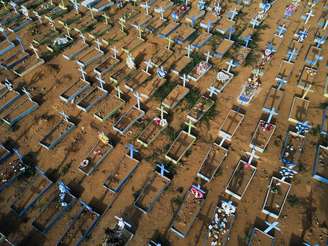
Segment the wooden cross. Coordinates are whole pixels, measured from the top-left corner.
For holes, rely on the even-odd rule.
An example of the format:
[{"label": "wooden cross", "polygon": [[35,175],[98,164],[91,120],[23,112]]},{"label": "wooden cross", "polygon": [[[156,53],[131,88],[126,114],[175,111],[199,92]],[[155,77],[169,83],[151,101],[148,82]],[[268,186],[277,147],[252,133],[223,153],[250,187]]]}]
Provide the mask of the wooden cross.
[{"label": "wooden cross", "polygon": [[179,78],[182,79],[183,85],[185,87],[186,87],[186,83],[190,82],[189,81],[188,76],[185,74],[184,73],[182,77]]},{"label": "wooden cross", "polygon": [[187,125],[188,129],[188,135],[191,136],[192,136],[191,133],[192,128],[197,128],[192,124],[192,120],[190,118],[189,121],[184,123]]},{"label": "wooden cross", "polygon": [[40,58],[38,54],[38,52],[37,48],[34,47],[32,43],[31,42],[30,47],[33,51],[35,54],[38,60]]},{"label": "wooden cross", "polygon": [[167,38],[168,44],[167,49],[170,50],[171,50],[171,45],[173,41],[171,37],[167,37],[166,40]]},{"label": "wooden cross", "polygon": [[189,43],[187,47],[186,46],[187,53],[187,57],[190,58],[190,55],[193,50],[191,45]]}]

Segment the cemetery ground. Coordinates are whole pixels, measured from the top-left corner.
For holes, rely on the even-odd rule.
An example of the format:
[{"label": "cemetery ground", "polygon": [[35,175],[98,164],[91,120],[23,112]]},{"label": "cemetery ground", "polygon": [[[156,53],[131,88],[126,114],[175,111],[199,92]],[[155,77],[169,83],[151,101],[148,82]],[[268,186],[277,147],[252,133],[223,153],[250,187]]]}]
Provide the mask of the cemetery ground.
[{"label": "cemetery ground", "polygon": [[[267,94],[276,83],[275,78],[281,70],[281,65],[295,32],[301,24],[301,17],[306,5],[301,5],[291,20],[283,41],[265,70],[260,90],[249,105],[238,106],[237,98],[252,69],[250,64],[233,68],[234,77],[224,91],[216,96],[214,106],[198,121],[191,133],[196,139],[177,164],[169,163],[165,156],[171,145],[181,132],[187,136],[187,117],[194,105],[201,96],[209,94],[207,90],[215,80],[215,71],[225,68],[230,58],[228,53],[223,59],[210,58],[212,68],[197,81],[189,80],[189,92],[174,108],[166,108],[169,125],[146,147],[136,141],[142,132],[158,114],[157,108],[173,88],[182,81],[176,73],[170,73],[164,85],[150,99],[142,100],[141,108],[146,114],[122,134],[113,129],[113,125],[132,107],[137,107],[134,95],[125,86],[124,80],[118,81],[124,100],[116,98],[116,84],[109,79],[124,62],[117,65],[103,76],[106,80],[105,88],[113,98],[105,98],[87,112],[80,110],[74,103],[61,101],[59,96],[81,77],[76,63],[66,59],[59,53],[20,78],[9,70],[0,69],[0,81],[11,80],[17,89],[26,87],[39,107],[11,127],[1,121],[0,130],[0,143],[11,148],[19,148],[26,162],[38,166],[52,182],[61,180],[69,187],[74,197],[79,198],[94,209],[96,214],[86,214],[83,206],[77,200],[45,234],[34,228],[33,223],[42,212],[53,192],[56,184],[44,191],[46,183],[34,191],[43,194],[26,213],[20,215],[11,208],[28,202],[19,200],[25,188],[24,200],[31,197],[23,184],[29,184],[31,177],[21,177],[0,193],[0,232],[16,245],[55,245],[61,237],[64,245],[76,244],[83,233],[96,221],[91,234],[80,244],[85,245],[101,245],[106,229],[116,221],[115,216],[121,217],[133,225],[134,235],[130,245],[146,245],[149,240],[158,235],[174,245],[207,245],[208,225],[221,198],[233,200],[237,207],[237,215],[233,224],[228,245],[247,245],[251,229],[273,219],[261,212],[270,181],[281,165],[281,150],[290,127],[289,117],[294,97],[301,97],[305,91],[296,86],[302,74],[308,49],[313,42],[319,14],[309,20],[312,27],[297,57],[287,84],[283,87],[284,97],[274,122],[276,129],[266,149],[256,161],[256,172],[241,200],[237,200],[225,193],[229,179],[239,162],[250,149],[249,144],[260,120],[265,120],[262,110]],[[328,55],[320,63],[314,85],[306,97],[310,102],[305,118],[313,126],[305,141],[304,152],[300,157],[301,169],[294,179],[289,195],[279,218],[279,229],[275,234],[276,245],[301,245],[303,241],[324,245],[328,237],[328,185],[312,179],[312,169],[319,140],[323,109],[328,105],[324,96]],[[237,107],[245,116],[231,139],[227,156],[210,182],[205,182],[197,173],[209,149],[217,140],[219,130],[230,111]],[[147,76],[141,68],[145,67],[144,62],[161,50],[167,51],[167,40],[151,33],[143,33],[145,41],[136,47],[138,33],[131,26],[124,36],[116,26],[112,38],[117,48],[126,46],[134,54],[139,76]],[[184,238],[179,237],[170,230],[179,211],[190,192],[191,184],[201,184],[206,191],[206,197],[189,231]],[[134,206],[135,202],[143,188],[154,176],[154,170],[157,163],[166,163],[173,174],[172,179],[149,212],[144,213]],[[273,34],[286,6],[286,2],[277,0],[259,30],[258,39],[252,48],[253,56],[263,50]],[[102,131],[108,136],[111,146],[110,151],[91,173],[81,172],[81,163],[98,140],[97,135]],[[39,143],[61,118],[62,110],[76,126],[59,144],[48,150]],[[130,175],[117,192],[105,187],[104,182],[120,168],[124,168],[124,157],[130,162],[128,171],[124,170],[124,176]],[[260,1],[255,0],[250,6],[243,6],[242,17],[237,17],[236,26],[245,27],[257,10]],[[184,46],[172,43],[172,64],[186,58]],[[105,60],[99,60],[85,67],[90,83],[99,85],[92,71]],[[125,8],[108,11],[115,23],[127,10],[134,9],[130,2]],[[28,27],[19,31],[26,44],[30,44],[34,38]],[[129,159],[130,154],[126,146],[132,143],[138,151],[134,160]],[[206,51],[213,46],[209,43],[193,53],[203,57]],[[316,13],[321,13],[324,3],[320,2],[315,8]],[[127,54],[120,49],[119,60],[126,60]],[[328,54],[328,47],[326,43],[322,48],[322,54]],[[91,18],[88,10],[83,12],[83,19]],[[112,115],[107,108],[113,107],[116,111]],[[223,1],[229,9],[231,1]],[[138,11],[144,15],[144,10],[138,7]],[[155,74],[155,66],[151,69],[151,74]],[[112,47],[104,45],[105,49]],[[71,223],[76,217],[76,223]]]}]

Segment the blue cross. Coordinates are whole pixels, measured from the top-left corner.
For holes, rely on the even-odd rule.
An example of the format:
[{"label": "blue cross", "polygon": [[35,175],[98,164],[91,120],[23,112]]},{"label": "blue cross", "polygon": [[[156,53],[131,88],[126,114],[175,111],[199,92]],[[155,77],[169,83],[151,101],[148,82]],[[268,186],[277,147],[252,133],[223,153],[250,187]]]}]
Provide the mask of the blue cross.
[{"label": "blue cross", "polygon": [[160,172],[159,172],[162,177],[165,177],[165,173],[168,174],[171,172],[167,169],[166,168],[164,164],[160,163],[156,165],[159,169]]},{"label": "blue cross", "polygon": [[287,57],[288,55],[287,61],[290,62],[292,60],[294,60],[294,57],[295,59],[298,53],[296,49],[297,48],[293,48],[291,51],[289,48],[288,52]]},{"label": "blue cross", "polygon": [[277,28],[277,33],[279,37],[282,37],[283,35],[286,31],[286,30],[285,26],[281,25],[280,24]]},{"label": "blue cross", "polygon": [[266,49],[270,51],[272,53],[276,52],[276,49],[272,42],[271,42],[267,44],[267,48]]},{"label": "blue cross", "polygon": [[231,37],[234,32],[235,32],[235,28],[233,27],[232,27],[227,30],[227,31],[229,35],[228,34],[228,39],[231,40]]},{"label": "blue cross", "polygon": [[136,150],[133,144],[128,144],[128,146],[127,146],[129,151],[130,157],[130,159],[133,159],[134,157],[134,153],[137,153],[138,152],[137,148]]},{"label": "blue cross", "polygon": [[268,234],[271,230],[276,229],[279,231],[281,230],[278,228],[278,226],[279,222],[272,222],[274,223],[265,222],[268,226],[264,231],[265,234]]},{"label": "blue cross", "polygon": [[318,36],[317,36],[314,41],[317,45],[317,46],[315,47],[320,48],[320,46],[324,44],[326,41],[326,37]]},{"label": "blue cross", "polygon": [[245,42],[245,47],[248,47],[250,41],[252,41],[252,39],[250,35],[249,35],[245,37],[243,37],[243,41]]},{"label": "blue cross", "polygon": [[303,134],[309,132],[309,131],[311,127],[311,125],[306,121],[304,122],[298,122],[296,125],[296,129],[298,134]]}]

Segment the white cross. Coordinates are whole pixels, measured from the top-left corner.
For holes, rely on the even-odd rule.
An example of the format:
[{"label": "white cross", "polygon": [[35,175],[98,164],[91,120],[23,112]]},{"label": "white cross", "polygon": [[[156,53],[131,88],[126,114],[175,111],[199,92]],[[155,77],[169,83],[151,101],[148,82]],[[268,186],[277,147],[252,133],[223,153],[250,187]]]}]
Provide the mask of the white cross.
[{"label": "white cross", "polygon": [[72,0],[73,2],[73,7],[78,15],[79,12],[79,2],[78,4],[77,0]]},{"label": "white cross", "polygon": [[81,73],[82,78],[85,82],[86,81],[86,77],[87,73],[83,68],[81,65],[79,68],[79,70]]},{"label": "white cross", "polygon": [[187,57],[190,58],[190,55],[193,50],[191,45],[190,44],[186,47],[187,53]]},{"label": "white cross", "polygon": [[97,49],[100,53],[101,51],[101,43],[99,39],[96,39],[95,42],[97,46]]},{"label": "white cross", "polygon": [[268,226],[264,231],[265,234],[267,234],[273,229],[277,229],[279,231],[281,230],[277,227],[279,223],[278,222],[268,223],[270,222],[265,222]]},{"label": "white cross", "polygon": [[170,50],[171,49],[171,45],[173,41],[171,37],[167,37],[166,39],[168,40],[168,44],[167,49]]},{"label": "white cross", "polygon": [[186,87],[186,83],[190,82],[189,81],[188,76],[185,74],[184,73],[182,77],[179,78],[182,79],[183,85],[185,87]]},{"label": "white cross", "polygon": [[7,79],[5,79],[5,83],[4,83],[6,87],[9,91],[12,91],[13,90],[13,86],[11,82]]},{"label": "white cross", "polygon": [[84,44],[86,44],[86,39],[82,32],[80,30],[79,35],[81,38]]},{"label": "white cross", "polygon": [[305,14],[305,24],[307,24],[310,19],[310,18],[314,16],[312,9],[310,11]]},{"label": "white cross", "polygon": [[184,123],[188,126],[188,135],[191,136],[191,132],[192,128],[197,128],[192,124],[192,120],[190,119],[189,118],[189,122],[185,123],[187,122]]},{"label": "white cross", "polygon": [[160,112],[161,123],[162,121],[163,123],[164,117],[164,113],[167,114],[167,113],[164,109],[163,105],[162,105],[158,108],[157,108]]},{"label": "white cross", "polygon": [[16,36],[16,40],[18,41],[22,51],[25,51],[25,49],[23,45],[22,41],[19,36]]},{"label": "white cross", "polygon": [[42,17],[39,15],[37,11],[32,11],[33,13],[37,18],[40,24],[42,24]]},{"label": "white cross", "polygon": [[209,33],[212,27],[212,22],[210,21],[209,20],[206,26],[207,28],[207,32]]},{"label": "white cross", "polygon": [[103,91],[104,89],[104,85],[107,83],[102,79],[101,74],[97,74],[99,75],[95,76],[99,83],[100,85],[100,87]]},{"label": "white cross", "polygon": [[92,19],[94,19],[94,15],[93,10],[91,7],[89,9]]},{"label": "white cross", "polygon": [[292,60],[296,57],[297,53],[297,52],[296,48],[292,48],[294,49],[288,51],[288,57],[287,61],[290,62],[292,61],[290,60]]},{"label": "white cross", "polygon": [[252,39],[250,35],[247,36],[243,38],[243,39],[245,43],[245,47],[247,48],[249,44],[249,43]]},{"label": "white cross", "polygon": [[287,30],[285,26],[286,25],[279,25],[277,28],[278,33],[276,34],[280,37],[283,37],[283,35],[286,31]]},{"label": "white cross", "polygon": [[230,73],[231,68],[237,67],[236,66],[233,59],[232,59],[228,62],[225,63],[228,65],[228,68],[226,69],[227,73]]},{"label": "white cross", "polygon": [[258,158],[256,155],[256,151],[254,147],[251,152],[252,153],[247,152],[248,155],[249,153],[249,158],[247,164],[250,164],[248,165],[252,164],[252,162],[254,158]]},{"label": "white cross", "polygon": [[141,107],[141,100],[142,96],[139,92],[135,92],[134,95],[136,97],[137,103],[137,107],[140,111]]},{"label": "white cross", "polygon": [[30,44],[30,48],[32,49],[35,54],[38,60],[40,58],[37,52],[38,52],[37,48],[34,47],[33,44]]},{"label": "white cross", "polygon": [[119,52],[116,48],[117,47],[112,47],[114,48],[111,48],[113,55],[114,59],[118,60],[117,59],[117,56]]},{"label": "white cross", "polygon": [[254,30],[260,23],[258,19],[257,20],[257,16],[253,18],[252,19],[250,22],[250,23],[252,26]]},{"label": "white cross", "polygon": [[215,88],[217,87],[211,86],[208,88],[209,94],[210,92],[209,96],[212,97],[213,95],[217,95],[219,93],[219,89]]},{"label": "white cross", "polygon": [[125,18],[121,17],[120,16],[119,23],[120,27],[121,25],[121,32],[124,32],[125,28],[126,24],[125,26],[126,21]]},{"label": "white cross", "polygon": [[142,35],[143,30],[142,29],[140,25],[136,25],[135,27],[137,30],[139,34],[138,38],[141,40],[143,40]]},{"label": "white cross", "polygon": [[164,8],[160,7],[158,9],[157,7],[154,11],[160,14],[160,19],[163,21],[165,21],[164,14],[165,11]]},{"label": "white cross", "polygon": [[306,99],[305,98],[310,91],[312,87],[312,84],[309,84],[306,89],[302,97],[302,99]]},{"label": "white cross", "polygon": [[150,7],[147,0],[146,2],[140,5],[140,6],[146,10],[146,15],[149,15],[149,9]]},{"label": "white cross", "polygon": [[206,59],[206,63],[209,63],[209,59],[212,58],[211,53],[212,52],[208,51],[205,53]]},{"label": "white cross", "polygon": [[311,66],[315,66],[319,61],[323,60],[323,56],[317,54],[317,56],[316,54],[313,62],[313,65]]},{"label": "white cross", "polygon": [[117,93],[117,96],[120,100],[121,98],[121,94],[122,92],[119,86],[117,85],[115,88],[115,89]]},{"label": "white cross", "polygon": [[148,74],[149,74],[149,69],[153,67],[153,64],[150,58],[149,60],[148,60],[144,62],[146,65],[145,73]]},{"label": "white cross", "polygon": [[236,7],[234,10],[230,11],[231,16],[228,18],[233,21],[235,17],[238,13]]},{"label": "white cross", "polygon": [[189,2],[189,0],[185,0],[185,5],[188,6]]},{"label": "white cross", "polygon": [[58,113],[63,116],[62,117],[64,118],[64,121],[69,122],[69,117],[65,112],[61,111]]},{"label": "white cross", "polygon": [[66,29],[67,35],[70,39],[71,38],[70,33],[70,27],[66,24],[64,24],[64,28]]},{"label": "white cross", "polygon": [[11,1],[10,4],[13,9],[14,9],[15,13],[18,13],[17,10],[16,6],[17,8],[17,4]]},{"label": "white cross", "polygon": [[22,92],[27,96],[30,101],[32,101],[32,99],[31,95],[24,86],[22,89]]},{"label": "white cross", "polygon": [[102,16],[104,17],[106,24],[107,26],[109,23],[109,21],[107,21],[111,18],[109,16],[104,13]]},{"label": "white cross", "polygon": [[270,124],[272,120],[273,116],[279,115],[278,114],[278,113],[275,109],[274,107],[270,109],[264,108],[263,111],[269,114],[269,115],[268,119],[266,123]]}]

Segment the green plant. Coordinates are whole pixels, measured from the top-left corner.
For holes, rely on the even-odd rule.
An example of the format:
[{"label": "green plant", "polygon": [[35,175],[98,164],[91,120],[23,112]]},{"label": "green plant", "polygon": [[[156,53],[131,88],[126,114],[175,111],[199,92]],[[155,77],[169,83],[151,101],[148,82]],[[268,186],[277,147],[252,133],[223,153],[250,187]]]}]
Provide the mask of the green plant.
[{"label": "green plant", "polygon": [[299,198],[295,195],[293,194],[291,195],[289,195],[287,199],[287,201],[292,207],[297,206],[300,202]]},{"label": "green plant", "polygon": [[175,83],[171,81],[168,81],[165,83],[155,91],[154,96],[157,99],[161,101],[164,100],[164,99],[172,90],[176,85]]},{"label": "green plant", "polygon": [[191,89],[189,93],[186,95],[185,100],[187,103],[189,108],[190,108],[194,105],[195,105],[198,99],[199,99],[200,93],[198,89]]}]

